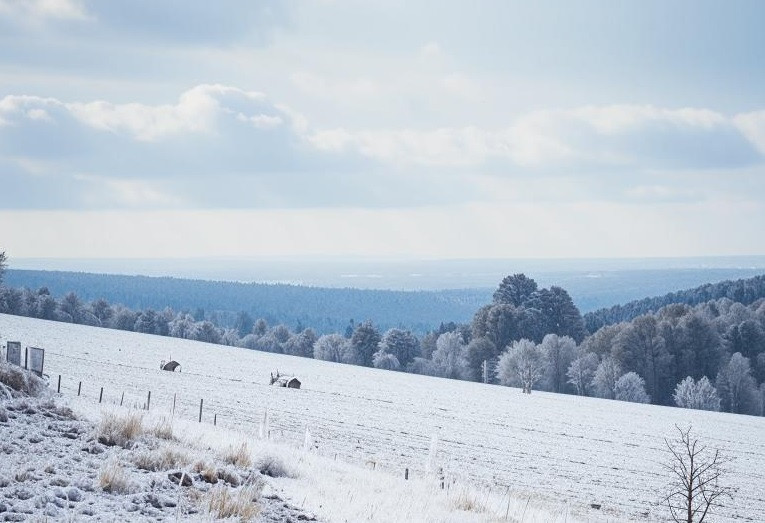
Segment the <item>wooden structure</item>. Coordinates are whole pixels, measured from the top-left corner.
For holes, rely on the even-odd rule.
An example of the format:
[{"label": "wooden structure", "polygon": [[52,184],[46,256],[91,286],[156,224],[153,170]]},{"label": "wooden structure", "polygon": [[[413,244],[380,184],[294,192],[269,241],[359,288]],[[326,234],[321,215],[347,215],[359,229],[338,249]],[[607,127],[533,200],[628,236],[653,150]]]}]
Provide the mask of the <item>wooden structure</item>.
[{"label": "wooden structure", "polygon": [[301,385],[300,381],[297,377],[291,376],[285,376],[281,375],[277,369],[276,376],[271,372],[270,384],[281,387],[289,388],[300,389]]},{"label": "wooden structure", "polygon": [[177,368],[179,373],[180,372],[180,368],[181,366],[177,361],[173,360],[166,362],[163,360],[160,365],[160,369],[163,370],[173,372],[174,372]]}]

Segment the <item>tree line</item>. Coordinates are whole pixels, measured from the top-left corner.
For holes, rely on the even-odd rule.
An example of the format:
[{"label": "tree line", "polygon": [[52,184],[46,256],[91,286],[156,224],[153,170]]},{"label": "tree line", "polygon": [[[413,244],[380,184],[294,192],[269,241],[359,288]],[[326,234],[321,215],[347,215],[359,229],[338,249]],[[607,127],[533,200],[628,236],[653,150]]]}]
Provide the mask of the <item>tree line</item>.
[{"label": "tree line", "polygon": [[751,278],[734,280],[728,280],[712,284],[705,284],[691,289],[679,291],[656,297],[650,297],[589,312],[583,316],[588,332],[593,333],[604,326],[631,320],[641,315],[655,312],[665,306],[675,304],[698,305],[713,300],[725,298],[747,305],[751,304],[765,296],[765,275],[758,275]]},{"label": "tree line", "polygon": [[99,299],[87,303],[71,292],[56,300],[44,286],[36,291],[0,286],[0,312],[180,338],[383,369],[520,387],[525,392],[540,390],[629,401],[761,415],[765,407],[765,297],[744,304],[725,297],[696,305],[672,304],[624,322],[607,325],[589,335],[584,319],[566,291],[559,287],[539,288],[535,281],[520,273],[503,278],[490,303],[478,309],[469,323],[446,322],[423,336],[404,328],[382,329],[370,320],[356,323],[352,319],[341,332],[321,334],[299,322],[293,329],[282,323],[272,325],[264,318],[255,319],[247,311],[239,311],[231,327],[222,327],[201,309],[176,312],[171,308],[134,310]]}]

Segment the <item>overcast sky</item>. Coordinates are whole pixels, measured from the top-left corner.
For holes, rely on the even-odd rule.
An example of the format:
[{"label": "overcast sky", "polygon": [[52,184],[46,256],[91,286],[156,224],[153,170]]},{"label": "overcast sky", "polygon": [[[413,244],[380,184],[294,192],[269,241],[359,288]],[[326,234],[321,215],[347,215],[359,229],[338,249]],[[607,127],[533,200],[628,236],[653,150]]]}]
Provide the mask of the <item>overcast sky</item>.
[{"label": "overcast sky", "polygon": [[443,258],[522,257],[621,257],[764,254],[762,235],[765,213],[765,5],[764,1],[488,1],[306,0],[285,2],[170,0],[0,0],[0,248],[12,257],[121,257],[341,255]]}]

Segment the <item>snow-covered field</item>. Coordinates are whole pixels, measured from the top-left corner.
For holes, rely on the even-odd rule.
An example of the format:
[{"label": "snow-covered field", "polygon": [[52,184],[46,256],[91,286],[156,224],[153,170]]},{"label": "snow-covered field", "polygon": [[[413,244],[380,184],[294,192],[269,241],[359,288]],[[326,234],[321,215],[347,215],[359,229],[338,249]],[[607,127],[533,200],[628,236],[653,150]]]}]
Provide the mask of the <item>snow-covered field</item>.
[{"label": "snow-covered field", "polygon": [[[119,403],[143,405],[150,390],[152,413],[169,413],[176,396],[176,417],[197,420],[200,399],[204,399],[203,422],[211,424],[216,413],[219,426],[255,435],[267,408],[272,439],[301,444],[307,426],[315,441],[318,454],[403,476],[406,467],[414,479],[425,476],[432,437],[437,436],[437,460],[448,479],[487,488],[487,499],[510,490],[516,499],[530,496],[563,513],[578,513],[592,519],[661,519],[666,512],[654,505],[667,478],[661,465],[667,461],[663,437],[674,437],[674,425],[692,425],[705,442],[734,456],[729,479],[738,489],[733,503],[719,511],[713,521],[765,521],[765,418],[677,409],[534,392],[530,397],[515,389],[369,369],[168,338],[0,315],[0,339],[45,348],[45,370],[54,388],[60,373],[64,395],[75,395],[81,380],[83,399],[97,402],[100,390],[104,386],[104,403]],[[299,391],[268,386],[270,371],[297,374],[304,385]],[[183,373],[159,371],[159,361],[173,358],[181,363]],[[600,510],[590,509],[590,504],[602,505]]]}]

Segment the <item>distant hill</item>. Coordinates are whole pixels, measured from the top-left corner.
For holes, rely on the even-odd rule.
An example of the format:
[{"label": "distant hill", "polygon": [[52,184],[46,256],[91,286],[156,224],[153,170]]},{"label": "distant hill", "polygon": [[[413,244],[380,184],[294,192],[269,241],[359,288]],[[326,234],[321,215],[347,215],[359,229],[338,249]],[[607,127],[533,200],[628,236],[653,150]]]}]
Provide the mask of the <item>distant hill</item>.
[{"label": "distant hill", "polygon": [[221,326],[232,326],[237,312],[246,311],[256,318],[264,318],[272,325],[283,323],[294,328],[298,322],[321,333],[342,332],[352,318],[357,322],[370,319],[381,328],[400,327],[423,333],[435,328],[442,322],[468,322],[480,306],[490,301],[493,289],[481,289],[426,291],[365,290],[346,288],[323,288],[281,284],[246,283],[182,279],[178,278],[116,275],[53,271],[7,270],[5,281],[8,286],[35,289],[46,286],[54,297],[60,297],[73,290],[84,301],[92,301],[100,298],[135,309],[153,308],[159,310],[169,306],[177,311],[203,309],[208,317],[213,314]]},{"label": "distant hill", "polygon": [[651,312],[655,312],[667,305],[677,303],[696,305],[712,300],[727,298],[748,305],[761,298],[765,298],[765,275],[759,275],[748,279],[728,280],[716,283],[705,284],[692,289],[669,293],[662,296],[647,298],[593,311],[584,315],[585,324],[589,332],[593,333],[603,326],[631,320],[641,315]]}]

